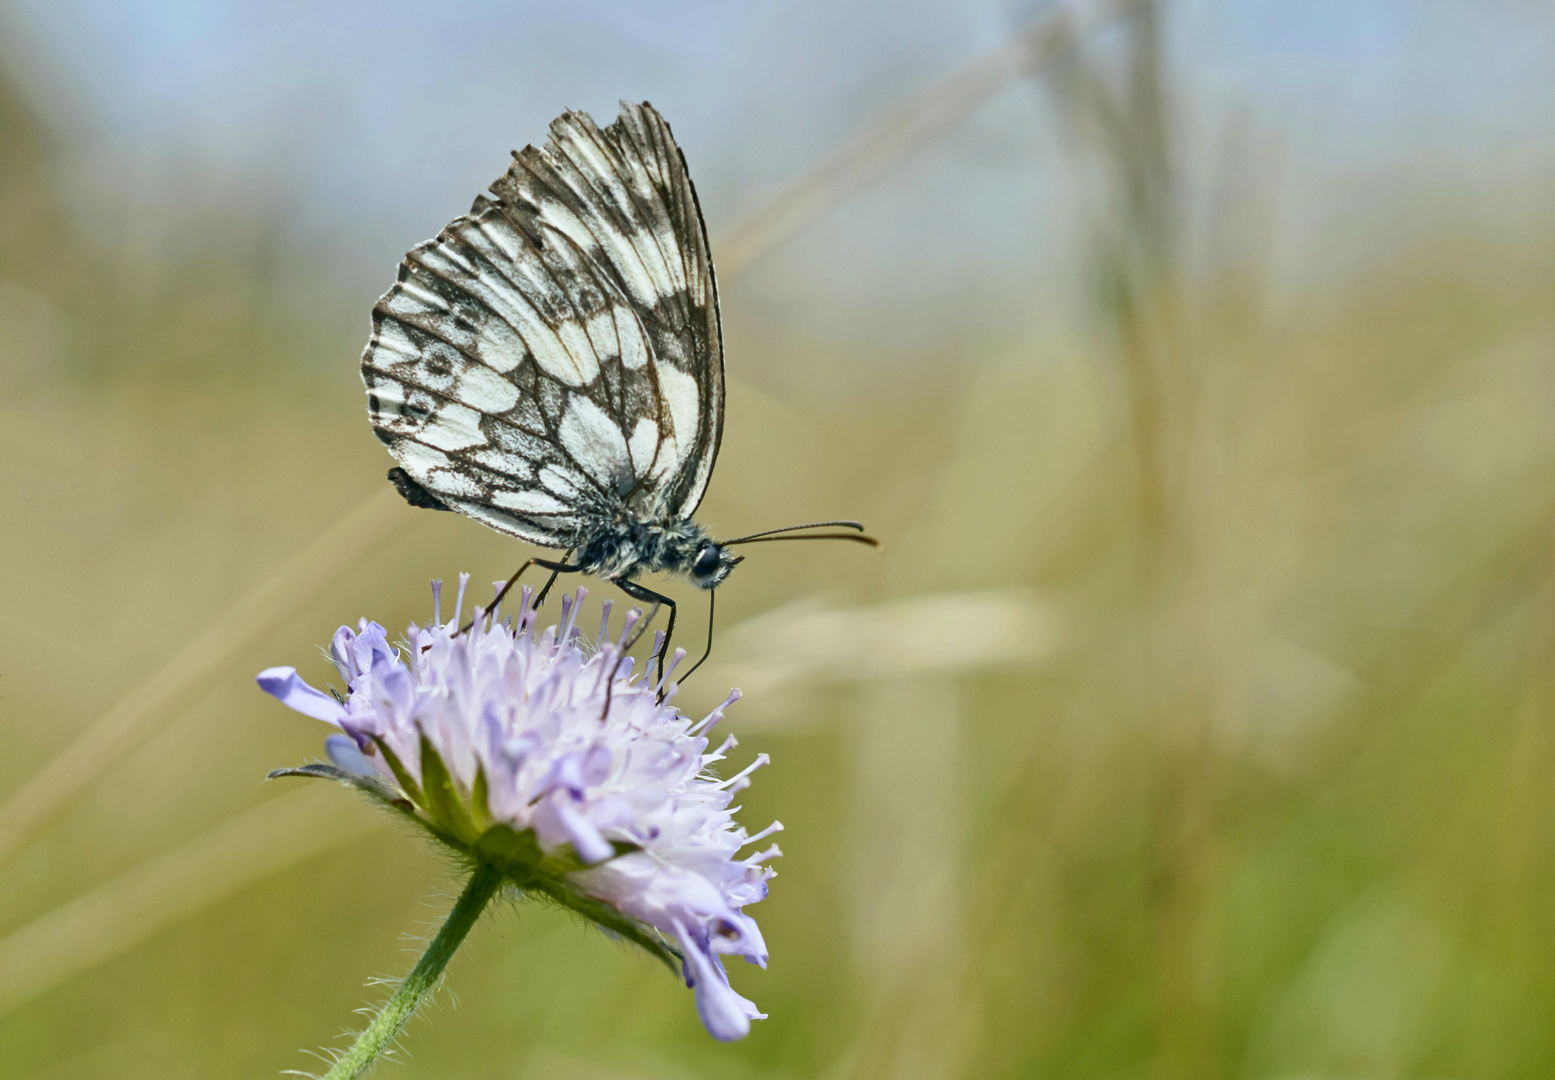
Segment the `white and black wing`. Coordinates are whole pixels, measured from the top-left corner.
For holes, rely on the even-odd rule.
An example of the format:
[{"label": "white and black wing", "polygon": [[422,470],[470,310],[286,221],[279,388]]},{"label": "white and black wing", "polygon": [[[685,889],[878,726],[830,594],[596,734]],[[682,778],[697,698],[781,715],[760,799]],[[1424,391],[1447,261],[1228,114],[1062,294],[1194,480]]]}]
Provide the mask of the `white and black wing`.
[{"label": "white and black wing", "polygon": [[705,491],[721,438],[724,386],[717,294],[705,227],[685,162],[666,122],[650,105],[623,103],[619,118],[602,131],[587,114],[567,112],[552,122],[547,146],[515,152],[513,166],[461,217],[405,257],[397,282],[373,308],[373,333],[361,360],[373,428],[402,466],[395,483],[412,503],[456,509],[502,531],[544,546],[571,547],[592,521],[622,508],[647,521],[689,518]]}]

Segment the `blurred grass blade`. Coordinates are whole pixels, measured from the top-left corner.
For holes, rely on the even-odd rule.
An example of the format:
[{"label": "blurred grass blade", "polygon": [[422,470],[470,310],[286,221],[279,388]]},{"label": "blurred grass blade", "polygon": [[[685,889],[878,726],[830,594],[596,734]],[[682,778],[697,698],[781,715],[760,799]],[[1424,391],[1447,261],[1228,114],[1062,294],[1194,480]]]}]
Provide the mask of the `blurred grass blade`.
[{"label": "blurred grass blade", "polygon": [[218,675],[296,612],[302,599],[326,586],[360,556],[361,551],[414,520],[395,491],[388,486],[365,500],[209,627],[200,632],[173,659],[118,702],[0,806],[0,863],[11,857],[87,789],[118,758],[212,687]]},{"label": "blurred grass blade", "polygon": [[[952,130],[993,94],[1023,77],[1073,44],[1077,26],[1067,7],[1061,7],[1018,32],[977,61],[928,88],[838,150],[793,183],[760,210],[712,238],[716,264],[722,278],[740,272],[820,216],[887,174],[905,159]],[[1107,13],[1123,5],[1103,4],[1100,8]]]},{"label": "blurred grass blade", "polygon": [[359,837],[385,820],[359,801],[345,798],[335,785],[311,784],[271,799],[227,821],[179,847],[151,859],[33,921],[0,940],[0,1015],[7,1014],[79,973],[128,950],[164,928],[271,875]]},{"label": "blurred grass blade", "polygon": [[720,656],[708,677],[710,684],[739,686],[747,696],[740,706],[741,729],[749,731],[781,719],[793,723],[808,712],[795,706],[798,695],[839,683],[879,682],[936,675],[947,679],[999,670],[1021,670],[1056,653],[1065,639],[1063,611],[1024,590],[987,590],[970,592],[936,593],[876,605],[840,608],[815,599],[801,599],[744,621],[720,635]]}]

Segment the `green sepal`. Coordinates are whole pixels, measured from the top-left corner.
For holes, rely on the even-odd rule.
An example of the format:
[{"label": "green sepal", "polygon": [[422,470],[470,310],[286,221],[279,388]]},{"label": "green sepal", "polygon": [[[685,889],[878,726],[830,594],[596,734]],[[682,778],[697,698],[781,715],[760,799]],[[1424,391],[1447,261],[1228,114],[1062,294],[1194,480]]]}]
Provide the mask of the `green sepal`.
[{"label": "green sepal", "polygon": [[335,780],[341,782],[354,784],[356,775],[333,765],[320,763],[308,763],[300,766],[277,768],[268,773],[266,779],[274,779],[290,776],[301,776]]},{"label": "green sepal", "polygon": [[483,767],[478,766],[473,785],[468,809],[475,824],[477,833],[482,835],[495,824],[489,810],[489,790]]},{"label": "green sepal", "polygon": [[[484,830],[473,846],[473,853],[482,860],[498,866],[517,884],[526,877],[561,879],[568,873],[586,869],[593,865],[583,862],[568,843],[551,853],[542,851],[532,830],[518,831],[505,824],[498,823]],[[614,858],[640,849],[637,845],[613,840]]]},{"label": "green sepal", "polygon": [[[522,890],[539,893],[611,933],[639,945],[679,974],[680,955],[654,928],[621,912],[607,903],[589,897],[566,880],[565,874],[587,867],[568,844],[549,854],[543,852],[532,830],[518,831],[499,823],[483,832],[470,853],[477,859],[501,870],[508,880]],[[638,849],[635,845],[613,842],[618,856]]]},{"label": "green sepal", "polygon": [[[600,927],[607,933],[640,946],[679,976],[682,954],[653,927],[587,895],[567,880],[567,875],[599,864],[585,864],[568,843],[547,854],[531,829],[520,831],[501,823],[477,827],[490,821],[484,772],[478,772],[470,802],[465,802],[439,756],[423,737],[421,749],[422,785],[414,783],[393,753],[375,740],[405,792],[395,790],[382,778],[351,773],[329,764],[312,764],[272,771],[269,777],[296,776],[329,779],[352,786],[416,822],[432,838],[477,863],[493,866],[520,892],[538,894]],[[640,849],[634,844],[613,840],[614,858]]]},{"label": "green sepal", "polygon": [[524,889],[534,888],[542,873],[541,867],[545,857],[532,830],[518,831],[500,823],[484,831],[473,845],[471,852],[475,857],[500,869],[513,884]]},{"label": "green sepal", "polygon": [[277,769],[267,774],[267,779],[296,776],[331,780],[348,785],[366,793],[381,803],[401,812],[414,816],[415,809],[412,803],[398,790],[379,777],[350,772],[330,764],[310,763],[300,766]]},{"label": "green sepal", "polygon": [[394,753],[380,736],[370,736],[379,752],[383,754],[386,762],[401,788],[412,802],[419,807],[425,806],[425,799],[419,786]]},{"label": "green sepal", "polygon": [[678,977],[681,973],[682,953],[664,939],[655,928],[625,914],[606,902],[588,896],[565,880],[546,877],[539,879],[532,889],[602,928],[609,933],[636,944],[660,960]]},{"label": "green sepal", "polygon": [[471,845],[478,839],[479,833],[466,802],[446,766],[424,735],[420,744],[423,809],[438,824],[458,838],[465,845]]},{"label": "green sepal", "polygon": [[[602,865],[602,863],[585,863],[575,852],[570,843],[545,856],[542,868],[543,872],[558,878],[572,872],[588,869],[593,866]],[[622,841],[610,841],[613,849],[612,859],[642,849],[637,845]]]}]

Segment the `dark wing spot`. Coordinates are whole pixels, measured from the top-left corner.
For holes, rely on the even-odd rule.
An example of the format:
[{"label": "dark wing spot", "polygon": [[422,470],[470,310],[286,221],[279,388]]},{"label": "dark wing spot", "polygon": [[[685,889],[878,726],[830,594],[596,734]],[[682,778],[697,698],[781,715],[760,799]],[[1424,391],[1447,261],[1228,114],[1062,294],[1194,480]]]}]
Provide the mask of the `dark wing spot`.
[{"label": "dark wing spot", "polygon": [[389,430],[383,427],[374,425],[373,430],[374,435],[386,446],[392,446],[396,436]]},{"label": "dark wing spot", "polygon": [[387,477],[395,486],[399,494],[413,507],[446,511],[450,509],[409,476],[402,468],[396,467],[388,471]]}]

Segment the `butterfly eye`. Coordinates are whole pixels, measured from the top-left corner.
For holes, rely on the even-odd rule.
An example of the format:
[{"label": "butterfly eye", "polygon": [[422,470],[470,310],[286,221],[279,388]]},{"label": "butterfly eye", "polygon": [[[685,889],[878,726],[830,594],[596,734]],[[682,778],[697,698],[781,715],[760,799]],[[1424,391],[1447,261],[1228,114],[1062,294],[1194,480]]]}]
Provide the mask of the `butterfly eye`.
[{"label": "butterfly eye", "polygon": [[707,545],[700,550],[692,569],[692,573],[698,577],[708,577],[714,574],[718,568],[720,561],[720,549],[715,545]]}]

